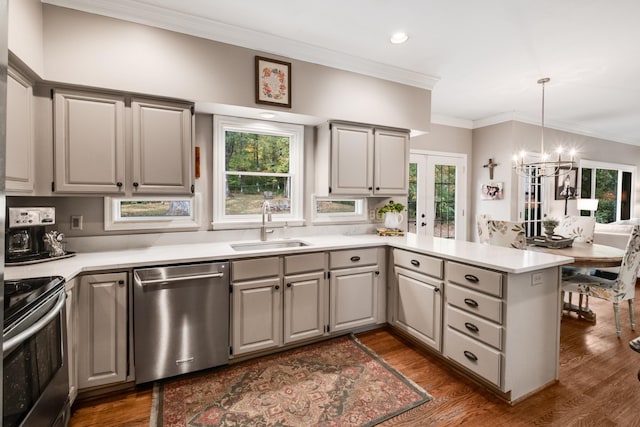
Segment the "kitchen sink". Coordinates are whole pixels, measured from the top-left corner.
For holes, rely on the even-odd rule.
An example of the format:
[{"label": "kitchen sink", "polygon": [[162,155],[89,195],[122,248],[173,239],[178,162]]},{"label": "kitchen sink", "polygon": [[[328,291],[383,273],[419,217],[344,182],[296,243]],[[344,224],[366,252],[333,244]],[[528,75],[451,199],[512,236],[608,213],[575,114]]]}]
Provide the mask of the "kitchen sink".
[{"label": "kitchen sink", "polygon": [[261,250],[274,249],[291,248],[309,246],[309,244],[305,242],[298,240],[279,240],[277,241],[263,241],[255,242],[237,243],[229,245],[235,250],[238,251],[246,251]]}]

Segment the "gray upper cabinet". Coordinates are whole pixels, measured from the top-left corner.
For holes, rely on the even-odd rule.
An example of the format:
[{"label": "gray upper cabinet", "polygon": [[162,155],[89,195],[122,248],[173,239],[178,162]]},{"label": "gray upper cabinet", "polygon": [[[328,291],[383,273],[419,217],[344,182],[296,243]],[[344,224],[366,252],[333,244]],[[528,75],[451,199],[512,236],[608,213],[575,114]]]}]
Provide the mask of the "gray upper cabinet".
[{"label": "gray upper cabinet", "polygon": [[190,106],[182,104],[135,99],[131,102],[133,135],[132,139],[133,149],[133,173],[132,184],[134,193],[189,193],[191,189],[191,149],[192,131]]},{"label": "gray upper cabinet", "polygon": [[6,193],[31,194],[34,190],[33,129],[32,100],[32,86],[28,80],[14,70],[9,67],[7,82],[7,112],[6,145]]},{"label": "gray upper cabinet", "polygon": [[125,102],[123,96],[89,93],[75,91],[59,90],[54,93],[54,169],[55,191],[67,193],[124,193],[125,169]]},{"label": "gray upper cabinet", "polygon": [[133,195],[138,194],[186,194],[191,192],[191,169],[192,117],[190,105],[153,100],[133,99],[130,108],[126,107],[124,96],[65,90],[56,90],[54,97],[54,192],[59,193],[81,193]]},{"label": "gray upper cabinet", "polygon": [[316,194],[321,197],[331,195],[360,196],[383,196],[402,195],[407,193],[408,179],[409,142],[408,132],[350,124],[332,123],[317,127],[316,154]]}]

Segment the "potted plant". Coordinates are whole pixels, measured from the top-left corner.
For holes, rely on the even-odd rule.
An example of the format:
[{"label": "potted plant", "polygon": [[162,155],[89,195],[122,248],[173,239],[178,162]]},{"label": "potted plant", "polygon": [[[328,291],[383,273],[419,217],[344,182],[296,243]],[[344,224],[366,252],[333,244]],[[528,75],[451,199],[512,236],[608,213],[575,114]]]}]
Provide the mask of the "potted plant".
[{"label": "potted plant", "polygon": [[545,234],[549,237],[553,237],[555,228],[559,225],[559,221],[557,219],[553,218],[549,218],[545,217],[542,222]]},{"label": "potted plant", "polygon": [[378,212],[381,214],[384,214],[384,221],[385,227],[393,229],[399,229],[404,219],[403,215],[400,213],[405,210],[405,206],[401,203],[390,200],[389,202],[380,208]]}]

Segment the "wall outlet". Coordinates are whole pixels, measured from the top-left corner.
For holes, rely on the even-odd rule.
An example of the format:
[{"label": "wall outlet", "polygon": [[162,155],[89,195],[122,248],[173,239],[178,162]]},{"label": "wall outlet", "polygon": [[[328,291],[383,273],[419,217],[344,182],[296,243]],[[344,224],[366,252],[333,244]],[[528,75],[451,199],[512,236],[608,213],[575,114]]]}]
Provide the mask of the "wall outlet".
[{"label": "wall outlet", "polygon": [[369,212],[369,220],[375,220],[375,209],[370,209]]},{"label": "wall outlet", "polygon": [[531,277],[532,279],[532,286],[540,285],[544,283],[544,278],[542,273],[533,273]]},{"label": "wall outlet", "polygon": [[83,216],[81,215],[72,215],[71,218],[71,227],[69,227],[73,230],[82,230],[83,228]]}]

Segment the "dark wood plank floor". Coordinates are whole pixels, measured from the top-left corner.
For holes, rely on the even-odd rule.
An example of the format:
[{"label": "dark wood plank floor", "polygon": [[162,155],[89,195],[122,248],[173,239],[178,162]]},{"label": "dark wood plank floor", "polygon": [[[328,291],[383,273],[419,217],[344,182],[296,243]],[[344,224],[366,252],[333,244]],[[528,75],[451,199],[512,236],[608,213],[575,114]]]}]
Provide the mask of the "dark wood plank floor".
[{"label": "dark wood plank floor", "polygon": [[[640,334],[640,327],[637,332],[630,331],[627,304],[621,305],[623,331],[620,339],[616,338],[611,303],[591,298],[591,306],[598,315],[597,323],[593,324],[565,315],[561,324],[560,382],[513,406],[504,403],[490,393],[445,365],[441,360],[403,340],[388,329],[372,331],[357,335],[362,342],[432,395],[434,400],[414,410],[386,422],[385,426],[587,426],[640,426],[640,382],[636,377],[640,364],[640,354],[629,349],[628,342]],[[152,392],[149,386],[98,400],[78,402],[73,406],[71,427],[108,426],[148,426]],[[636,319],[640,320],[640,310],[635,309]],[[532,317],[532,328],[536,319]]]}]

